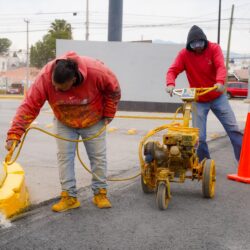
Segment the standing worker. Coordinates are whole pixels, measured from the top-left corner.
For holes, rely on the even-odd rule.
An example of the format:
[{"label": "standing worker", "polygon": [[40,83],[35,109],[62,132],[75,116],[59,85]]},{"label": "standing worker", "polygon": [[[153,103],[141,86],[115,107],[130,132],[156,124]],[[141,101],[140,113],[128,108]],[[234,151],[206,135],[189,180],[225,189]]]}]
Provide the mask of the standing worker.
[{"label": "standing worker", "polygon": [[[13,121],[12,125],[7,134],[6,149],[9,151],[14,143],[19,143],[22,136],[32,122],[38,115],[46,100],[48,101],[55,115],[55,126],[58,136],[74,140],[78,140],[79,136],[83,139],[94,135],[110,122],[114,118],[121,95],[119,84],[117,79],[113,72],[101,62],[91,58],[79,56],[74,52],[68,52],[63,56],[48,63],[41,71],[29,90],[24,100],[18,109]],[[57,139],[57,143],[58,151],[57,156],[60,180],[62,191],[60,201],[52,206],[52,210],[56,212],[60,212],[79,207],[80,203],[77,198],[76,181],[74,167],[74,161],[76,149],[76,143]],[[97,137],[84,143],[90,161],[92,172],[100,178],[96,178],[93,174],[92,181],[92,189],[94,194],[93,203],[100,208],[110,208],[111,204],[107,196],[107,179],[106,142],[106,135],[105,131]]]},{"label": "standing worker", "polygon": [[210,155],[206,141],[207,123],[207,116],[210,109],[220,121],[227,133],[231,141],[233,148],[236,160],[239,161],[242,142],[242,134],[239,130],[235,116],[224,92],[224,85],[227,72],[224,64],[224,60],[221,48],[218,44],[208,41],[202,29],[195,25],[191,27],[191,28],[188,34],[186,48],[181,50],[173,63],[168,70],[166,77],[167,86],[166,91],[172,96],[175,85],[175,81],[178,75],[185,70],[189,83],[190,87],[195,88],[207,88],[217,86],[217,89],[199,97],[197,102],[193,104],[193,109],[195,112],[192,117],[193,127],[199,127],[199,145],[197,151],[200,162],[205,158],[210,159]]}]

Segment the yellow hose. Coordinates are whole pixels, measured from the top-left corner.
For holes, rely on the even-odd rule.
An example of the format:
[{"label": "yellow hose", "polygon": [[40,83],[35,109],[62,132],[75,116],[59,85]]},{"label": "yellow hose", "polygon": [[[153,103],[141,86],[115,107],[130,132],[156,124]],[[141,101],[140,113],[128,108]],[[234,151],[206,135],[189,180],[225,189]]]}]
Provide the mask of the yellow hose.
[{"label": "yellow hose", "polygon": [[[173,121],[172,123],[163,125],[156,128],[148,132],[142,139],[139,144],[139,153],[138,151],[141,168],[145,163],[142,154],[142,150],[145,143],[150,137],[163,130],[168,128],[169,129],[178,131],[180,130],[196,131],[197,133],[197,128],[185,127],[179,123],[176,123],[175,120],[183,120],[183,118],[177,118],[177,113],[182,109],[181,105],[176,111],[173,118],[165,117],[160,117],[138,116],[115,116],[118,118],[126,118],[149,119],[172,119]],[[85,138],[81,140],[74,140],[66,138],[60,136],[37,127],[32,126],[27,129],[24,134],[23,139],[19,147],[16,155],[11,162],[11,159],[15,146],[11,149],[7,156],[5,160],[7,165],[13,164],[18,158],[22,149],[25,139],[28,133],[32,129],[37,130],[53,137],[66,141],[73,142],[77,143],[76,147],[77,151],[77,155],[80,162],[87,172],[95,176],[98,180],[102,181],[101,178],[92,172],[81,159],[79,151],[78,143],[86,141],[93,139],[97,137],[105,131],[106,125],[100,129],[97,133],[92,136]],[[134,179],[141,175],[141,171],[135,175],[130,177],[124,178],[107,178],[108,181],[126,181]],[[200,96],[203,95],[217,88],[216,86],[211,88],[200,88],[196,90],[200,91],[202,92],[197,94]]]},{"label": "yellow hose", "polygon": [[[85,138],[81,140],[74,140],[62,137],[58,135],[47,131],[43,129],[36,127],[32,126],[28,128],[24,134],[23,138],[18,149],[17,153],[12,161],[11,162],[11,157],[14,150],[11,150],[7,156],[5,162],[6,160],[7,165],[10,165],[14,163],[18,158],[22,149],[26,137],[30,130],[37,130],[55,138],[66,141],[73,142],[77,143],[76,147],[77,149],[77,155],[79,160],[81,164],[85,169],[86,171],[96,177],[98,180],[103,181],[101,178],[91,171],[82,160],[80,156],[79,150],[78,143],[81,142],[87,141],[95,138],[102,134],[106,128],[106,126],[104,126],[95,134],[89,137]],[[106,180],[110,181],[125,181],[130,180],[136,178],[142,174],[140,173],[139,173],[134,176],[133,176],[126,178],[111,178]]]},{"label": "yellow hose", "polygon": [[[47,131],[38,127],[30,126],[25,132],[22,140],[18,149],[17,153],[12,161],[11,160],[12,155],[15,147],[14,146],[12,150],[10,150],[5,160],[7,165],[10,165],[17,161],[18,158],[22,149],[26,137],[30,130],[37,130],[48,135],[64,141],[73,142],[77,143],[76,147],[77,155],[78,158],[81,164],[88,173],[92,174],[96,178],[102,182],[101,178],[91,171],[82,160],[80,156],[78,143],[81,142],[87,141],[95,138],[102,134],[106,128],[106,126],[104,126],[95,134],[90,137],[85,138],[81,140],[76,140],[65,138],[53,133]],[[167,128],[171,128],[174,129],[176,125],[180,126],[180,124],[173,121],[172,123],[158,127],[150,131],[144,136],[140,142],[139,147],[139,157],[141,165],[145,163],[144,162],[142,154],[142,150],[143,146],[147,140],[148,138],[161,131]],[[142,172],[140,172],[135,175],[130,177],[124,178],[107,178],[108,181],[126,181],[134,179],[140,176]],[[174,120],[181,119],[176,117],[178,113],[181,109],[183,107],[179,107],[176,111],[172,119]],[[141,117],[139,116],[133,116],[133,118],[137,118],[141,119]],[[143,117],[143,118],[144,119],[149,117]]]}]

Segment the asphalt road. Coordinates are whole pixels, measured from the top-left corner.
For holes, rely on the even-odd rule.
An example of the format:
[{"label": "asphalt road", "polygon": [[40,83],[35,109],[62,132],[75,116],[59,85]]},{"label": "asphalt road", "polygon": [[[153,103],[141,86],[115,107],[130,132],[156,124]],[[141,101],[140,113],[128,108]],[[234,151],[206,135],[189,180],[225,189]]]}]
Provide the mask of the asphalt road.
[{"label": "asphalt road", "polygon": [[[44,201],[52,199],[60,194],[61,190],[58,175],[58,171],[56,155],[56,146],[55,139],[44,134],[31,129],[27,136],[23,147],[20,156],[17,161],[23,168],[25,172],[25,182],[29,191],[31,203],[38,204]],[[143,137],[149,130],[170,122],[170,120],[148,119],[123,119],[115,118],[112,122],[109,127],[117,129],[112,132],[107,132],[107,147],[108,169],[108,176],[121,175],[119,174],[130,169],[135,171],[138,170],[138,147],[139,143]],[[17,108],[20,104],[21,100],[0,100],[0,163],[4,160],[7,152],[4,148],[6,138],[6,134]],[[34,125],[46,130],[50,132],[54,132],[54,128],[50,126],[53,122],[53,116],[49,109],[49,105],[46,103],[36,120]],[[226,134],[223,128],[215,116],[210,111],[208,118],[207,139],[210,140]],[[244,129],[246,117],[248,112],[248,105],[241,100],[229,100],[235,113],[238,122],[241,129]],[[88,186],[91,182],[91,176],[87,174],[76,158],[75,165],[77,188]],[[138,112],[129,112],[119,111],[117,115],[162,116],[173,117],[173,114]],[[85,162],[87,166],[90,166],[85,150],[80,142],[81,159]],[[161,133],[149,139],[162,141]],[[128,135],[128,129],[134,129],[137,133],[133,135]]]},{"label": "asphalt road", "polygon": [[113,209],[103,210],[95,208],[91,203],[91,193],[89,187],[80,190],[80,198],[82,205],[79,209],[62,213],[54,213],[50,211],[51,201],[28,212],[24,216],[13,222],[11,227],[0,229],[0,249],[23,249],[27,250],[32,249],[140,249],[178,249],[244,250],[250,250],[250,212],[249,185],[227,180],[226,174],[236,172],[231,146],[227,138],[223,138],[209,143],[213,158],[216,159],[217,171],[216,197],[212,200],[202,198],[201,191],[201,183],[188,180],[183,184],[171,184],[172,193],[173,197],[167,210],[161,211],[156,207],[154,194],[146,195],[142,193],[139,179],[124,183],[111,183],[109,194],[113,205]]}]

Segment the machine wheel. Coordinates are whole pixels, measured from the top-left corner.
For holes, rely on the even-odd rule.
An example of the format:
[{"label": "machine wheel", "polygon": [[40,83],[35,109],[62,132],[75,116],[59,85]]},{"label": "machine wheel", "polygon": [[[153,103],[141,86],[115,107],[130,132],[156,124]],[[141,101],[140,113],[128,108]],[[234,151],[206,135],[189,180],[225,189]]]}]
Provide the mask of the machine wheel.
[{"label": "machine wheel", "polygon": [[156,197],[156,201],[157,205],[160,210],[165,210],[168,206],[170,198],[168,196],[168,188],[165,182],[161,181],[158,185]]},{"label": "machine wheel", "polygon": [[213,198],[215,193],[216,172],[215,168],[215,164],[214,160],[209,159],[205,161],[203,169],[202,187],[202,192],[204,197],[207,198]]},{"label": "machine wheel", "polygon": [[141,185],[142,189],[145,194],[149,194],[154,192],[154,189],[150,188],[149,186],[144,183],[144,179],[142,174],[141,176]]}]

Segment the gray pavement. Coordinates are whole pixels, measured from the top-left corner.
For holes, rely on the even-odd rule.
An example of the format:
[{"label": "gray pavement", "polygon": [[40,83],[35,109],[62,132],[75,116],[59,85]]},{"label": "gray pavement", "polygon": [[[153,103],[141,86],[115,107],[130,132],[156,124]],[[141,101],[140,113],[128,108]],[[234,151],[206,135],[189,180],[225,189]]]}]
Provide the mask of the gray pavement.
[{"label": "gray pavement", "polygon": [[184,184],[171,183],[172,198],[166,211],[160,211],[157,207],[155,201],[155,194],[146,195],[142,191],[139,179],[124,183],[112,183],[109,194],[113,205],[112,209],[100,210],[91,203],[91,192],[88,187],[80,189],[79,196],[81,208],[63,213],[54,213],[50,210],[51,200],[47,205],[41,206],[28,212],[21,218],[13,222],[11,227],[4,229],[0,229],[0,250],[16,249],[25,250],[39,249],[68,250],[80,249],[105,250],[132,250],[136,249],[141,250],[167,250],[249,250],[250,246],[249,185],[227,180],[226,174],[236,172],[236,167],[232,165],[233,159],[232,149],[227,136],[209,143],[212,157],[216,159],[216,169],[217,175],[216,190],[214,199],[203,199],[201,192],[201,182],[186,180]]},{"label": "gray pavement", "polygon": [[[36,131],[31,131],[28,135],[18,161],[25,171],[26,183],[29,191],[32,205],[35,205],[57,197],[60,193],[60,188],[56,158],[56,146],[55,139]],[[108,129],[115,128],[115,131],[107,133],[108,163],[108,176],[121,176],[125,177],[139,172],[138,150],[138,146],[141,139],[147,132],[147,131],[171,121],[155,120],[127,119],[120,119],[116,118],[110,125]],[[20,101],[16,100],[0,100],[0,159],[3,160],[6,154],[4,147],[4,143],[6,138],[6,134]],[[238,99],[230,101],[238,121],[242,131],[244,128],[249,105]],[[45,105],[40,114],[33,124],[46,130],[53,132],[52,122],[53,118],[48,105]],[[224,135],[224,130],[212,113],[208,116],[208,140],[212,140]],[[89,186],[91,182],[91,177],[82,167],[76,158],[76,172],[78,188],[83,188]],[[131,112],[118,112],[118,115],[135,115],[162,116],[171,116],[174,114]],[[82,144],[80,147],[83,161],[89,166],[89,162],[87,159],[86,153]],[[127,134],[129,129],[133,129],[137,132],[132,135]],[[161,140],[160,134],[156,139]]]}]

